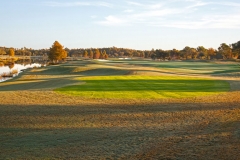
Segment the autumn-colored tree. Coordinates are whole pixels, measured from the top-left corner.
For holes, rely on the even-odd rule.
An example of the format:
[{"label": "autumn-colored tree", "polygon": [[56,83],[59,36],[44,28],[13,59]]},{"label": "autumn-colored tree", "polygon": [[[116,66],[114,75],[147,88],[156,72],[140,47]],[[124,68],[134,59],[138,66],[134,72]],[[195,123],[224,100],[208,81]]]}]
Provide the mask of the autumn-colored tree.
[{"label": "autumn-colored tree", "polygon": [[207,51],[207,52],[208,59],[212,59],[215,55],[216,57],[216,52],[213,48],[209,48]]},{"label": "autumn-colored tree", "polygon": [[174,48],[174,49],[170,51],[170,58],[173,59],[179,59],[180,55],[180,54],[179,50],[178,50]]},{"label": "autumn-colored tree", "polygon": [[5,50],[3,49],[5,48],[0,48],[0,55],[2,55],[6,54]]},{"label": "autumn-colored tree", "polygon": [[100,54],[99,60],[100,59],[104,59],[104,55],[102,51]]},{"label": "autumn-colored tree", "polygon": [[89,58],[93,59],[93,51],[91,49],[89,53]]},{"label": "autumn-colored tree", "polygon": [[93,59],[99,59],[100,57],[100,52],[97,48],[94,53]]},{"label": "autumn-colored tree", "polygon": [[108,59],[109,55],[108,57],[108,54],[105,54],[104,59]]},{"label": "autumn-colored tree", "polygon": [[140,52],[136,51],[133,51],[133,56],[136,57],[140,57]]},{"label": "autumn-colored tree", "polygon": [[117,58],[118,56],[123,57],[124,56],[124,52],[119,52],[119,55],[118,53],[114,53],[114,54]]},{"label": "autumn-colored tree", "polygon": [[139,51],[140,57],[143,58],[145,57],[145,52],[143,51]]},{"label": "autumn-colored tree", "polygon": [[86,49],[84,52],[84,56],[83,54],[84,58],[86,58],[88,57],[88,51]]},{"label": "autumn-colored tree", "polygon": [[124,53],[125,56],[132,57],[133,55],[133,50],[127,49]]},{"label": "autumn-colored tree", "polygon": [[220,54],[226,59],[228,59],[232,58],[232,50],[230,46],[225,43],[222,43],[218,49]]},{"label": "autumn-colored tree", "polygon": [[202,46],[200,46],[197,48],[198,56],[202,58],[200,59],[203,59],[203,57],[207,57],[207,49],[206,49]]},{"label": "autumn-colored tree", "polygon": [[57,41],[55,41],[50,49],[49,54],[49,59],[54,62],[54,63],[60,61],[58,60],[63,60],[67,57],[67,53],[64,49],[62,45]]},{"label": "autumn-colored tree", "polygon": [[10,48],[9,51],[9,56],[13,56],[11,57],[15,56],[15,52],[13,48]]},{"label": "autumn-colored tree", "polygon": [[234,56],[238,58],[240,58],[240,41],[236,42],[238,43],[233,43],[232,46],[232,51]]},{"label": "autumn-colored tree", "polygon": [[180,51],[180,56],[185,59],[189,58],[187,57],[190,56],[190,52],[191,48],[188,46],[185,47],[185,48]]},{"label": "autumn-colored tree", "polygon": [[25,47],[20,49],[19,49],[15,51],[16,56],[17,55],[30,56],[32,55],[31,51]]},{"label": "autumn-colored tree", "polygon": [[105,50],[101,53],[100,58],[101,59],[106,59],[107,56],[108,58],[106,51]]},{"label": "autumn-colored tree", "polygon": [[197,50],[195,48],[191,48],[188,46],[187,46],[182,50],[181,51],[181,57],[188,59],[195,59],[197,56]]}]

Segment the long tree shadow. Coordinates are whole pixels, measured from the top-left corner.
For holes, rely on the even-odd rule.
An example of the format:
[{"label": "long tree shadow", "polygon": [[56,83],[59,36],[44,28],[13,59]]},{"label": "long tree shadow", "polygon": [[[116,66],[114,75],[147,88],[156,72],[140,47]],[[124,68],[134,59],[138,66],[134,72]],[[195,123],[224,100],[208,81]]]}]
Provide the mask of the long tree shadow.
[{"label": "long tree shadow", "polygon": [[[149,113],[147,114],[170,113],[176,113],[183,112],[181,113],[200,112],[219,111],[228,110],[232,111],[240,109],[239,103],[231,102],[222,103],[216,102],[208,103],[204,102],[200,103],[175,103],[177,102],[169,103],[171,102],[165,103],[159,103],[156,101],[152,101],[145,104],[140,103],[128,104],[116,104],[118,103],[112,104],[91,104],[81,103],[77,104],[47,105],[41,105],[37,104],[33,105],[14,105],[6,104],[8,105],[0,104],[0,116],[4,116],[13,117],[17,116],[20,117],[24,116],[28,117],[35,118],[43,116],[61,117],[62,116],[79,118],[82,116],[90,116],[97,115],[99,116],[104,115],[107,120],[111,115],[117,115],[119,114],[126,115],[126,118],[133,119],[132,115],[137,114],[142,114]],[[7,124],[9,122],[6,120]],[[38,122],[36,123],[41,123],[40,121]]]},{"label": "long tree shadow", "polygon": [[51,90],[55,88],[63,87],[69,85],[75,84],[77,83],[81,83],[81,81],[73,79],[75,78],[74,77],[68,78],[59,77],[61,78],[49,78],[43,79],[45,78],[38,79],[34,79],[24,80],[18,79],[14,81],[2,83],[0,89],[0,91],[18,91],[35,90]]},{"label": "long tree shadow", "polygon": [[[126,106],[118,105],[100,106],[97,104],[89,106],[79,105],[74,106],[66,105],[57,105],[53,106],[43,105],[34,105],[30,106],[22,105],[0,105],[0,118],[1,122],[0,129],[0,159],[50,159],[70,159],[86,159],[91,158],[95,159],[108,158],[116,159],[120,158],[129,159],[145,159],[149,158],[156,159],[163,158],[168,158],[174,155],[177,158],[193,158],[195,153],[201,156],[211,156],[217,154],[212,152],[220,148],[229,150],[233,157],[239,157],[239,127],[239,120],[224,122],[213,118],[209,115],[216,113],[220,120],[222,116],[233,117],[232,113],[239,114],[239,106],[235,105],[236,113],[231,107],[216,102],[207,104],[203,103],[187,104],[190,106],[186,107],[179,103],[157,105],[154,107],[141,104],[139,106],[133,105]],[[229,132],[237,134],[232,136],[224,135]]]}]

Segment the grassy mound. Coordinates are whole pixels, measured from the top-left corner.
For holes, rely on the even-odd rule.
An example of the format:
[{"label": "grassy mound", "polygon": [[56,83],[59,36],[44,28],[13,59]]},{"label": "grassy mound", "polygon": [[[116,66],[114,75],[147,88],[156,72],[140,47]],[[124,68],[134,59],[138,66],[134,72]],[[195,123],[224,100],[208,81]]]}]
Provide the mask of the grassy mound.
[{"label": "grassy mound", "polygon": [[183,74],[187,74],[210,75],[222,75],[226,74],[239,72],[239,66],[237,63],[225,62],[213,62],[215,61],[209,62],[201,62],[181,61],[170,61],[166,62],[160,61],[162,62],[156,61],[146,61],[142,60],[136,61],[129,61],[124,60],[126,61],[114,61],[108,62],[116,65],[117,64],[125,64],[134,65],[139,66],[137,65],[148,67],[154,67],[162,70],[163,71],[171,73]]},{"label": "grassy mound", "polygon": [[171,98],[179,98],[201,96],[206,96],[225,92],[229,90],[229,84],[224,81],[214,80],[203,78],[188,77],[170,76],[143,76],[135,75],[128,76],[104,76],[90,77],[86,77],[79,79],[87,83],[82,85],[78,85],[68,86],[62,88],[56,89],[57,92],[72,95],[80,96],[86,98],[105,98],[128,99],[148,99]]}]

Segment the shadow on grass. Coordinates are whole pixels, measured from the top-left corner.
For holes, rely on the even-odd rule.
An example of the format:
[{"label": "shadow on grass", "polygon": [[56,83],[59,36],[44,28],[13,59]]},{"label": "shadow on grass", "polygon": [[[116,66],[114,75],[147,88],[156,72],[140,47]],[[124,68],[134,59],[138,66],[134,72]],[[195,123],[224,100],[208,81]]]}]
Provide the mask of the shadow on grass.
[{"label": "shadow on grass", "polygon": [[[219,117],[228,115],[232,119],[233,109],[239,109],[239,105],[212,103],[189,104],[185,108],[181,103],[165,104],[160,106],[128,105],[130,106],[115,105],[99,107],[99,104],[88,106],[63,106],[59,105],[53,106],[47,106],[35,105],[31,106],[5,105],[0,105],[0,117],[1,121],[0,128],[0,159],[93,159],[110,158],[115,159],[119,158],[130,159],[145,159],[150,158],[154,159],[171,157],[175,159],[181,158],[185,159],[186,157],[192,159],[197,155],[201,158],[216,155],[215,150],[220,151],[226,149],[228,153],[224,152],[225,155],[231,153],[233,158],[240,156],[239,149],[239,139],[234,135],[235,131],[239,134],[238,121],[226,122],[219,121],[210,118],[207,111],[212,111]],[[80,123],[87,123],[92,124],[87,127],[82,127]],[[199,111],[203,111],[207,114],[199,114]],[[228,132],[230,136],[223,136]],[[40,127],[46,125],[48,128]],[[151,123],[156,124],[151,127]],[[225,110],[228,112],[221,113]],[[96,126],[100,123],[100,127]],[[205,122],[212,122],[206,124]]]},{"label": "shadow on grass", "polygon": [[[168,69],[173,70],[173,74],[174,72],[175,74],[174,69],[181,69],[188,70],[192,72],[193,72],[197,71],[201,73],[195,73],[193,74],[205,75],[209,75],[213,74],[216,75],[226,73],[235,73],[239,72],[240,68],[239,67],[237,64],[217,64],[210,61],[211,62],[183,62],[176,62],[172,61],[166,62],[146,61],[118,61],[114,63],[133,65],[149,67],[153,67],[161,69]],[[177,71],[176,74],[178,74]]]},{"label": "shadow on grass", "polygon": [[38,90],[43,90],[50,89],[50,90],[55,88],[62,87],[68,85],[76,84],[77,83],[81,83],[81,81],[68,78],[48,78],[44,79],[38,79],[24,80],[18,79],[13,81],[13,80],[5,82],[0,84],[0,91],[15,91]]},{"label": "shadow on grass", "polygon": [[[51,117],[62,116],[73,117],[75,116],[81,118],[81,116],[98,115],[106,115],[106,117],[113,115],[129,113],[130,114],[158,113],[163,113],[186,112],[210,111],[225,110],[232,110],[240,108],[239,104],[234,102],[222,103],[216,102],[208,103],[204,102],[200,103],[173,103],[167,102],[169,103],[163,103],[159,104],[158,101],[152,101],[147,104],[143,104],[139,103],[135,104],[103,104],[105,105],[99,104],[94,104],[88,105],[84,104],[72,105],[4,105],[0,104],[0,116],[6,116],[10,117],[19,116],[19,117],[24,116],[28,116],[33,118],[39,116],[53,116]],[[131,115],[127,115],[130,119],[133,118]],[[31,123],[30,121],[26,123]]]},{"label": "shadow on grass", "polygon": [[[94,76],[115,75],[122,75],[128,73],[128,71],[127,70],[107,69],[103,68],[97,69],[92,69],[87,71],[81,72],[71,72],[75,69],[73,68],[69,69],[68,67],[64,69],[58,66],[51,66],[51,69],[47,69],[42,71],[36,72],[25,71],[25,72],[21,74],[17,77],[8,81],[0,83],[0,91],[11,91],[32,90],[42,90],[49,89],[58,88],[83,82],[79,80],[74,79],[78,77],[90,76]],[[41,76],[50,76],[46,78],[41,78]],[[30,78],[25,78],[22,76],[29,76]],[[51,78],[52,75],[55,78]],[[60,76],[56,78],[54,76]],[[40,78],[37,77],[40,76]]]},{"label": "shadow on grass", "polygon": [[79,72],[79,74],[81,74],[83,76],[99,76],[110,75],[108,76],[117,75],[123,75],[128,73],[130,71],[126,70],[115,69],[109,68],[99,68],[97,69],[92,69],[87,71]]}]

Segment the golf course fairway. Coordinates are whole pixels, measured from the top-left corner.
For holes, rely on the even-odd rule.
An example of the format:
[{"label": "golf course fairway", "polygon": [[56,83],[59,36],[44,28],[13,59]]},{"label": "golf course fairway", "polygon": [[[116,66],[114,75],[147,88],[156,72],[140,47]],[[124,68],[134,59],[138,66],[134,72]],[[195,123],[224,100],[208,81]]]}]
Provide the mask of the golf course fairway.
[{"label": "golf course fairway", "polygon": [[229,91],[230,86],[227,81],[215,80],[211,79],[194,77],[172,76],[155,76],[126,75],[122,76],[96,76],[79,78],[79,82],[80,81],[86,82],[84,84],[68,86],[54,90],[60,93],[76,96],[80,96],[84,98],[98,98],[121,99],[150,99],[173,98],[182,98],[189,97],[206,96],[210,95],[217,94]]}]

